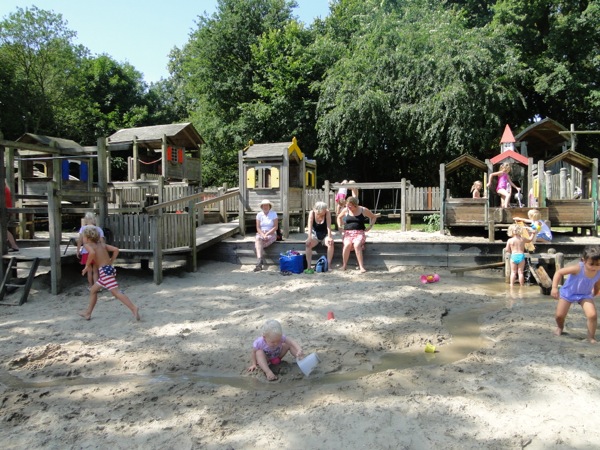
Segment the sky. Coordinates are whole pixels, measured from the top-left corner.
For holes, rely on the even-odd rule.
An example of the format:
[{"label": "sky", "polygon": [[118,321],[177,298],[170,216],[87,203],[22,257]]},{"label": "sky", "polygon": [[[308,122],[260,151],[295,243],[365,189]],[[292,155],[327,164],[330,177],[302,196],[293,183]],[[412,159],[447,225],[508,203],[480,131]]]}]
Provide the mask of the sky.
[{"label": "sky", "polygon": [[[29,1],[9,0],[0,0],[0,20],[6,19],[10,13],[16,12],[17,8],[29,8],[34,5],[39,8],[61,14],[69,29],[78,33],[73,43],[85,46],[93,55],[107,54],[121,63],[128,62],[141,72],[146,82],[155,82],[168,77],[167,65],[169,52],[175,47],[181,48],[188,41],[190,33],[195,30],[198,16],[211,15],[216,11],[217,0],[33,0]],[[329,12],[329,0],[296,0],[298,6],[293,13],[308,26],[316,17],[325,18]]]}]

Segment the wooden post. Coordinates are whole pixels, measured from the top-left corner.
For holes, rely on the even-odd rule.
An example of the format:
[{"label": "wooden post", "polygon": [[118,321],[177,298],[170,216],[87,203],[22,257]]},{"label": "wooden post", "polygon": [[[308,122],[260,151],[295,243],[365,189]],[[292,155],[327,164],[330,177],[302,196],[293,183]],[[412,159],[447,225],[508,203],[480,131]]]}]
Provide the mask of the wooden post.
[{"label": "wooden post", "polygon": [[593,212],[595,220],[594,225],[591,231],[592,236],[598,236],[598,210],[599,206],[598,191],[598,179],[599,171],[598,162],[598,158],[592,158],[591,177],[591,192],[589,197],[594,201],[592,202],[593,208]]},{"label": "wooden post", "polygon": [[407,182],[405,178],[401,178],[401,192],[400,196],[401,206],[401,231],[403,232],[407,231],[406,208],[407,201],[406,200],[406,190]]},{"label": "wooden post", "polygon": [[[5,189],[0,189],[0,221],[1,226],[0,233],[0,250],[2,255],[8,252],[7,237],[7,229],[8,215],[6,209]],[[5,150],[4,146],[0,144],[0,183],[4,186],[6,179],[6,168],[4,164]],[[4,278],[5,274],[4,265],[4,260],[0,256],[0,277]],[[2,133],[0,133],[0,139],[4,138],[3,137]]]},{"label": "wooden post", "polygon": [[133,181],[138,180],[139,175],[140,171],[139,150],[139,147],[137,141],[137,136],[134,136],[133,143],[133,158],[132,165],[133,171],[132,178],[134,178],[129,180],[129,181]]},{"label": "wooden post", "polygon": [[440,179],[440,234],[444,235],[444,231],[446,223],[445,211],[446,191],[445,185],[446,181],[445,175],[445,164],[441,163],[439,171]]},{"label": "wooden post", "polygon": [[528,169],[527,182],[528,192],[527,192],[523,194],[527,196],[525,204],[529,207],[535,207],[532,203],[532,196],[529,195],[529,191],[533,192],[533,169],[534,165],[533,158],[528,158]]},{"label": "wooden post", "polygon": [[246,181],[246,168],[244,164],[243,157],[243,150],[240,150],[238,154],[239,180],[239,206],[238,217],[240,233],[242,236],[246,236],[245,217],[245,204],[247,192]]},{"label": "wooden post", "polygon": [[149,215],[151,239],[153,250],[153,273],[154,283],[158,285],[162,283],[163,279],[162,266],[162,258],[163,260],[162,249],[163,224],[162,215],[162,207],[155,215]]},{"label": "wooden post", "polygon": [[505,247],[502,251],[502,258],[504,262],[505,268],[504,273],[505,271],[505,282],[508,283],[510,282],[510,276],[511,270],[510,259],[506,251]]},{"label": "wooden post", "polygon": [[190,233],[190,237],[189,235],[191,252],[188,260],[188,271],[193,272],[197,271],[197,257],[196,234],[196,219],[195,200],[190,200],[188,203],[188,210]]},{"label": "wooden post", "polygon": [[167,170],[168,172],[167,150],[168,143],[167,140],[167,136],[163,134],[162,138],[161,151],[161,173],[163,177],[167,177],[168,175]]},{"label": "wooden post", "polygon": [[538,207],[546,207],[546,200],[545,177],[545,170],[544,172],[545,164],[541,159],[538,163],[538,171],[537,169],[538,177],[538,192],[537,199]]},{"label": "wooden post", "polygon": [[[219,212],[220,218],[222,223],[227,223],[227,208],[226,201],[223,201],[219,202]],[[219,196],[221,196],[227,193],[228,187],[227,183],[224,183],[222,187],[222,188],[219,189]]]},{"label": "wooden post", "polygon": [[108,171],[109,161],[107,153],[106,138],[102,137],[97,139],[97,145],[98,153],[97,157],[98,167],[98,187],[99,191],[102,195],[98,198],[99,210],[99,218],[101,227],[105,227],[108,214],[108,197],[107,199],[109,173]]},{"label": "wooden post", "polygon": [[290,181],[289,172],[289,153],[286,148],[283,155],[283,161],[280,172],[280,195],[283,218],[283,235],[285,238],[289,238],[290,224],[290,215],[288,198],[290,186],[289,179]]},{"label": "wooden post", "polygon": [[334,201],[333,205],[331,205],[330,198],[330,184],[329,180],[325,180],[323,188],[324,188],[324,197],[323,201],[328,204],[328,209],[331,211],[336,209],[335,200]]},{"label": "wooden post", "polygon": [[306,228],[306,216],[310,210],[314,206],[309,204],[307,200],[306,171],[306,156],[302,157],[301,166],[302,188],[301,205],[300,232],[304,232]]},{"label": "wooden post", "polygon": [[[51,293],[55,295],[59,294],[61,290],[61,252],[60,247],[62,226],[60,205],[61,201],[56,181],[47,182],[48,203],[49,233],[49,245],[51,272]],[[60,178],[61,174],[59,169],[58,177]],[[53,175],[56,177],[56,173]]]},{"label": "wooden post", "polygon": [[567,199],[571,197],[567,195],[567,169],[563,167],[563,168],[560,169],[559,182],[559,198],[562,199]]}]

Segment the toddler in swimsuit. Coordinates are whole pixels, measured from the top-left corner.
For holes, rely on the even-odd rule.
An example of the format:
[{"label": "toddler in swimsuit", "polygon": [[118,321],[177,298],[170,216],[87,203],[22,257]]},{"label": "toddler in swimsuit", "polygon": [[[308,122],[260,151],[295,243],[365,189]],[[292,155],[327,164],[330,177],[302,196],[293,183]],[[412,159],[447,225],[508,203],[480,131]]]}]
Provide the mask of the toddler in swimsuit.
[{"label": "toddler in swimsuit", "polygon": [[262,328],[262,336],[258,338],[254,341],[251,356],[252,363],[248,368],[249,372],[255,371],[257,366],[261,368],[269,381],[277,380],[277,377],[270,367],[280,364],[282,358],[289,352],[298,359],[302,359],[304,356],[302,349],[298,343],[283,334],[281,325],[277,320],[270,319],[265,322]]},{"label": "toddler in swimsuit", "polygon": [[509,238],[505,248],[506,254],[510,255],[511,266],[510,285],[512,287],[518,275],[519,282],[522,287],[524,284],[525,250],[525,245],[527,242],[531,242],[532,239],[527,239],[522,236],[522,226],[515,224],[509,225],[508,232],[507,231]]}]

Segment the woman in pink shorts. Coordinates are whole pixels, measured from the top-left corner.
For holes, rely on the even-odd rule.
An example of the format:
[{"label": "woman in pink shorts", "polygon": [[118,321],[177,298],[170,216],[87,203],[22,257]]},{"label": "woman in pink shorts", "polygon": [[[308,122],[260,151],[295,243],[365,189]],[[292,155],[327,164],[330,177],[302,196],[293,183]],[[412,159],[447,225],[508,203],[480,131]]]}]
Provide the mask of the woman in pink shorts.
[{"label": "woman in pink shorts", "polygon": [[[343,248],[342,255],[343,259],[342,270],[346,270],[350,253],[354,248],[361,273],[367,272],[363,264],[363,248],[366,238],[365,231],[371,230],[377,219],[376,215],[372,213],[369,209],[358,205],[358,199],[355,197],[349,197],[346,202],[346,206],[340,213],[337,218],[338,228],[344,228],[343,237]],[[364,226],[368,219],[369,227]]]}]

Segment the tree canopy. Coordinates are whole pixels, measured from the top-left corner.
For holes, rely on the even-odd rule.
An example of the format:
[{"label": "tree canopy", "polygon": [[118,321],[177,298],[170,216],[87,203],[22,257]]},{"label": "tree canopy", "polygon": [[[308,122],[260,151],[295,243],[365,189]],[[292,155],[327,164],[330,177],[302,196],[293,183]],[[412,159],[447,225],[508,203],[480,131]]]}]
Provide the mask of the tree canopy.
[{"label": "tree canopy", "polygon": [[[289,141],[295,136],[304,152],[318,160],[320,178],[388,181],[408,177],[413,183],[436,184],[438,165],[466,152],[481,159],[495,156],[505,123],[517,131],[546,116],[581,129],[598,129],[600,113],[600,2],[596,0],[445,0],[332,0],[329,17],[304,25],[294,16],[295,0],[218,0],[215,14],[198,16],[196,27],[183,47],[173,49],[169,57],[170,77],[148,86],[134,66],[116,61],[108,55],[91,55],[86,48],[73,44],[74,33],[59,14],[34,8],[17,9],[0,23],[0,129],[8,138],[31,132],[59,135],[88,144],[123,127],[191,121],[207,143],[203,151],[203,175],[207,184],[237,183],[237,153],[251,139],[257,142]],[[597,137],[581,137],[578,150],[594,157],[600,148]]]}]

